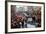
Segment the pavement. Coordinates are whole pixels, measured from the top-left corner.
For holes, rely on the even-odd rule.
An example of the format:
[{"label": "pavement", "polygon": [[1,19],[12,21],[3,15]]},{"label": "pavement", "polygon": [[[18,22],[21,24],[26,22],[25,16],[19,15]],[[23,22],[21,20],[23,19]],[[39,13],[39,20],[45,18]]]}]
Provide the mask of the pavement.
[{"label": "pavement", "polygon": [[27,24],[27,28],[35,28],[35,25]]}]

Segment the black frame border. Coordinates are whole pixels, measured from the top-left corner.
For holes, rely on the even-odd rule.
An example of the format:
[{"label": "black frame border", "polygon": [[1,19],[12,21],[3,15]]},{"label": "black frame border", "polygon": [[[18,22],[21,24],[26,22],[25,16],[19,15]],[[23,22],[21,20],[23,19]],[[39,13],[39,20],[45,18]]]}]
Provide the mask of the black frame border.
[{"label": "black frame border", "polygon": [[[31,32],[40,32],[45,31],[45,3],[43,2],[35,2],[23,1],[5,1],[5,33],[20,33]],[[40,30],[32,31],[26,31],[14,32],[8,32],[7,27],[7,18],[8,20],[7,16],[8,12],[7,14],[7,3],[9,2],[15,2],[26,3],[30,3],[39,4],[43,4],[44,6],[44,30]]]}]

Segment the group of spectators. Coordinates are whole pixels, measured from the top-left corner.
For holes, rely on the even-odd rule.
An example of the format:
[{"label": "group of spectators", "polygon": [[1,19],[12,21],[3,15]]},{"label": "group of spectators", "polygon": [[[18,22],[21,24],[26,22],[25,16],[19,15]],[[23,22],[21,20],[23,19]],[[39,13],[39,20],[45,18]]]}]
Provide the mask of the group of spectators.
[{"label": "group of spectators", "polygon": [[37,9],[39,10],[33,10],[32,17],[33,20],[36,24],[37,22],[36,27],[41,27],[41,8]]}]

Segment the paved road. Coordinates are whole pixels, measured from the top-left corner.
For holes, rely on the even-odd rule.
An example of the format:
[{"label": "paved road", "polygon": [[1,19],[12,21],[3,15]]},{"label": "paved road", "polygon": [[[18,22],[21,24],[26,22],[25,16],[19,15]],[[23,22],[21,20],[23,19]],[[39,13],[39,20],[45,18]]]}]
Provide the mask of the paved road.
[{"label": "paved road", "polygon": [[35,25],[27,24],[27,28],[35,28]]},{"label": "paved road", "polygon": [[35,28],[35,25],[29,24],[27,23],[26,25],[25,23],[23,27],[21,26],[20,28]]}]

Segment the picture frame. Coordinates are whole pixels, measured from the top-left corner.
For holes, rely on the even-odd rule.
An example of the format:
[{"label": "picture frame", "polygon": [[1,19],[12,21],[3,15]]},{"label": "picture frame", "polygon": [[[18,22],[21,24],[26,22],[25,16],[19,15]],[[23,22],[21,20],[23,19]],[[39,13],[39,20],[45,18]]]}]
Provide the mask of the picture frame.
[{"label": "picture frame", "polygon": [[[44,2],[28,2],[28,1],[5,1],[5,33],[40,32],[40,31],[45,31],[45,3]],[[27,8],[27,7],[33,7],[34,9],[33,9],[33,11],[38,8],[41,8],[41,10],[39,9],[42,12],[40,14],[41,14],[40,16],[42,15],[42,17],[40,19],[41,19],[40,23],[42,24],[40,26],[36,27],[36,26],[33,26],[32,28],[31,27],[29,27],[29,25],[27,24],[27,27],[26,28],[25,27],[23,28],[23,27],[19,27],[18,29],[17,27],[14,28],[14,27],[11,26],[11,23],[12,21],[11,20],[13,19],[11,17],[13,16],[11,15],[12,9],[13,9],[13,11],[15,11],[14,9],[15,9],[14,7],[17,7],[16,11],[19,11],[19,10],[22,11],[23,10],[24,12],[27,11],[27,10],[30,11],[30,8]],[[18,7],[20,7],[18,10]],[[37,8],[34,8],[34,7],[37,7]],[[23,7],[25,7],[24,9]],[[31,8],[32,11],[32,8]],[[30,18],[27,18],[30,19]],[[37,25],[37,24],[34,24]],[[15,19],[16,17],[14,19]],[[22,8],[21,7],[22,7]],[[37,10],[36,10],[37,11]],[[27,12],[28,13],[28,12]],[[30,13],[30,12],[29,12]],[[16,13],[15,13],[16,14]],[[18,13],[17,13],[18,14]],[[33,14],[34,15],[34,14]],[[18,16],[18,15],[17,16]],[[19,15],[20,16],[20,15]],[[36,17],[37,18],[37,17]],[[37,20],[36,20],[37,21]],[[32,25],[31,25],[32,26]],[[29,28],[28,27],[29,27]]]}]

